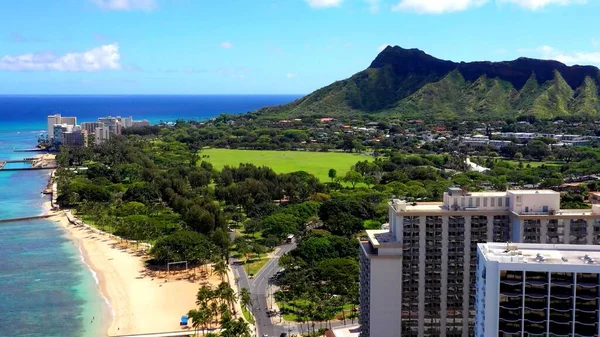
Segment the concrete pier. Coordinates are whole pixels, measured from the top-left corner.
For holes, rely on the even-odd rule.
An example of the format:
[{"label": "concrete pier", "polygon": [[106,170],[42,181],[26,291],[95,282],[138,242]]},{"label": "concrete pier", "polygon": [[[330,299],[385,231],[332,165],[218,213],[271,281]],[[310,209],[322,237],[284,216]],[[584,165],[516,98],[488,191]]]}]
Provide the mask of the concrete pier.
[{"label": "concrete pier", "polygon": [[8,223],[13,222],[28,221],[33,220],[44,219],[52,217],[58,215],[54,213],[49,213],[51,214],[46,214],[44,215],[27,217],[15,218],[0,219],[0,223]]}]

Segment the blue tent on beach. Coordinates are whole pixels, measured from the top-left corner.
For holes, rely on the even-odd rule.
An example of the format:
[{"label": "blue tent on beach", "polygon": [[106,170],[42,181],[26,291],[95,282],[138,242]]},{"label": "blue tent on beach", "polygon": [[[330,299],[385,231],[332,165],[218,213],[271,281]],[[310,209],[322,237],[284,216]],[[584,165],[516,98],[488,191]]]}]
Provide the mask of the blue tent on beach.
[{"label": "blue tent on beach", "polygon": [[188,324],[188,316],[186,315],[184,315],[181,317],[180,326],[187,326]]}]

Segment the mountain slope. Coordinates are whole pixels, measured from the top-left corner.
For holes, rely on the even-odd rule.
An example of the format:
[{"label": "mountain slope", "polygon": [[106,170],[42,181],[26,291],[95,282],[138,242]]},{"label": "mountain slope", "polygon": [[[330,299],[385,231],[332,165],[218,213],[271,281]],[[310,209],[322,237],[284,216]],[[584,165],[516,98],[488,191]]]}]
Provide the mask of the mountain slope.
[{"label": "mountain slope", "polygon": [[592,66],[567,66],[557,61],[522,58],[513,61],[456,63],[435,58],[417,49],[406,49],[388,46],[376,58],[368,68],[344,80],[338,81],[287,105],[262,109],[257,113],[264,118],[317,117],[352,117],[366,114],[391,115],[400,117],[449,118],[473,118],[477,119],[496,118],[521,114],[533,115],[543,118],[569,115],[600,116],[600,70]]}]

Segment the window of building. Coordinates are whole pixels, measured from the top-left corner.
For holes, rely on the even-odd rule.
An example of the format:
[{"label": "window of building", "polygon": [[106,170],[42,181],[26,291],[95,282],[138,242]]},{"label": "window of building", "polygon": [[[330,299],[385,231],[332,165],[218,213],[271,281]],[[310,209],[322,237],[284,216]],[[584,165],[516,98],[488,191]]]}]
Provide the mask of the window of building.
[{"label": "window of building", "polygon": [[469,207],[473,207],[473,198],[468,198],[468,203]]},{"label": "window of building", "polygon": [[480,198],[478,198],[480,197],[476,198],[476,207],[480,207]]},{"label": "window of building", "polygon": [[461,206],[464,207],[465,207],[465,198],[463,198],[465,197],[461,198]]},{"label": "window of building", "polygon": [[508,207],[509,207],[509,199],[510,201],[509,197],[506,197],[506,199],[505,206]]},{"label": "window of building", "polygon": [[502,198],[500,198],[502,197],[498,198],[498,207],[502,207]]},{"label": "window of building", "polygon": [[483,206],[486,207],[488,206],[488,198],[483,198]]},{"label": "window of building", "polygon": [[495,201],[496,199],[495,198],[491,198],[491,207],[495,207]]}]

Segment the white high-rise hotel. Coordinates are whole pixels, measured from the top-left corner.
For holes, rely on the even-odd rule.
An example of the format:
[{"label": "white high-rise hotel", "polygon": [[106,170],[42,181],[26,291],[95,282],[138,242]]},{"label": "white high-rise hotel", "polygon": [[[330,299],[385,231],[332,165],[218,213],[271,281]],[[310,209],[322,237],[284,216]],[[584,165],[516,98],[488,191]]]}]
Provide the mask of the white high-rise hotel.
[{"label": "white high-rise hotel", "polygon": [[518,190],[502,192],[487,192],[469,193],[457,188],[450,188],[444,195],[443,203],[427,203],[411,204],[395,199],[389,205],[389,230],[367,231],[368,241],[361,242],[360,262],[361,266],[360,281],[360,320],[362,337],[434,336],[468,336],[473,333],[475,309],[475,277],[478,243],[493,242],[509,242],[568,244],[600,244],[600,205],[593,205],[593,209],[577,210],[560,210],[560,193],[547,190]]},{"label": "white high-rise hotel", "polygon": [[487,243],[478,245],[478,257],[476,291],[476,310],[475,337],[575,336],[582,337],[600,336],[600,278],[600,245],[528,244]]}]

